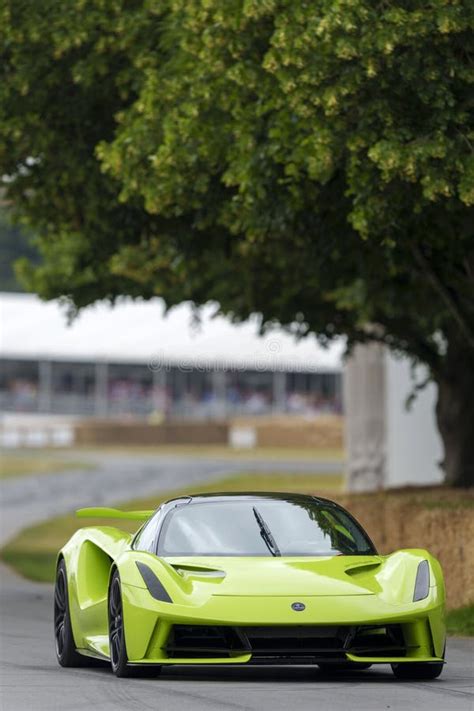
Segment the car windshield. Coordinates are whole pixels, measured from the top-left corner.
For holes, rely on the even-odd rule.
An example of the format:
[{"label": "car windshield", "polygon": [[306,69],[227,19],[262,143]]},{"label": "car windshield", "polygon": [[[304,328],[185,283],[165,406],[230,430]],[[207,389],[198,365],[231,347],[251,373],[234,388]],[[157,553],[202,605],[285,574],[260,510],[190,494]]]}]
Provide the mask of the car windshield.
[{"label": "car windshield", "polygon": [[373,546],[361,527],[343,510],[334,504],[308,499],[296,499],[292,500],[247,498],[233,501],[208,501],[192,503],[178,507],[170,512],[166,518],[159,538],[157,554],[161,556],[321,556],[375,554]]}]

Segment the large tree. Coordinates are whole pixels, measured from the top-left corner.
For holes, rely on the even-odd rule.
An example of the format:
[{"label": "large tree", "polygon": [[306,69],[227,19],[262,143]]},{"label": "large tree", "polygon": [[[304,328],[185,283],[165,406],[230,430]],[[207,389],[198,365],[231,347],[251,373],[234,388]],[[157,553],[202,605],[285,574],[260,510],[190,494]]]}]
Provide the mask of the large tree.
[{"label": "large tree", "polygon": [[327,340],[344,333],[350,343],[376,339],[426,365],[439,390],[437,417],[445,448],[446,480],[455,485],[474,484],[474,92],[474,4],[469,0],[73,0],[0,0],[2,43],[0,87],[0,172],[5,176],[4,191],[20,217],[35,228],[44,260],[40,267],[20,266],[24,280],[45,299],[65,295],[79,308],[98,299],[127,294],[148,298],[160,294],[170,305],[189,298],[199,304],[213,298],[238,320],[260,311],[265,323],[280,322]]},{"label": "large tree", "polygon": [[14,263],[21,257],[26,258],[33,263],[38,263],[38,255],[31,243],[32,237],[26,232],[18,227],[11,224],[8,218],[8,211],[0,209],[0,291],[7,292],[19,292],[24,291],[24,288],[19,282],[14,272]]}]

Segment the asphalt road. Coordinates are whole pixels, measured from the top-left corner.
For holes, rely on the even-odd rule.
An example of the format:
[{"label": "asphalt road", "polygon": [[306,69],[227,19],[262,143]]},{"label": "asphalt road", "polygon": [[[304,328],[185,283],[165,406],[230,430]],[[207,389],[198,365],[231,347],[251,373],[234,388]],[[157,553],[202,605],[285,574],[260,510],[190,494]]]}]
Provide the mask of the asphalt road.
[{"label": "asphalt road", "polygon": [[[293,708],[303,711],[307,709],[366,711],[388,709],[426,711],[441,710],[474,711],[474,640],[449,639],[447,654],[448,663],[440,679],[429,682],[401,682],[394,679],[389,667],[379,666],[363,672],[328,678],[312,667],[281,667],[171,668],[154,680],[118,680],[105,668],[72,670],[59,668],[55,659],[52,632],[52,586],[28,583],[0,567],[0,711],[76,711],[95,708],[105,711],[143,711],[147,709],[170,711],[216,711],[228,709],[286,711]],[[3,540],[28,523],[83,505],[107,502],[190,484],[194,487],[200,481],[238,470],[277,470],[276,462],[231,462],[163,457],[117,458],[105,457],[97,472],[83,472],[17,479],[17,487],[0,487],[1,536]],[[316,471],[315,462],[296,463],[294,467],[285,462],[280,467],[303,471]],[[134,470],[132,485],[124,473]]]}]

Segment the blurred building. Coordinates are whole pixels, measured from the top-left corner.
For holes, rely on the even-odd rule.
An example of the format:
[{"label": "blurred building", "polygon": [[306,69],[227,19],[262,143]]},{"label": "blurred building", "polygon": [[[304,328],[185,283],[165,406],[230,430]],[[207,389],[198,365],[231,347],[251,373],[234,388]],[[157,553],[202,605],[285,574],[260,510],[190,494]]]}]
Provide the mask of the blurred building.
[{"label": "blurred building", "polygon": [[0,369],[0,408],[3,412],[60,414],[103,417],[142,417],[195,419],[276,413],[316,415],[341,412],[341,368],[342,342],[324,349],[313,336],[297,342],[293,335],[278,329],[260,337],[258,318],[242,324],[234,324],[222,316],[216,316],[216,306],[208,305],[200,312],[199,321],[190,304],[183,304],[166,313],[163,302],[157,298],[151,302],[122,300],[113,308],[103,303],[87,308],[68,327],[64,310],[58,302],[43,303],[34,295],[4,294],[0,297],[1,338]]}]

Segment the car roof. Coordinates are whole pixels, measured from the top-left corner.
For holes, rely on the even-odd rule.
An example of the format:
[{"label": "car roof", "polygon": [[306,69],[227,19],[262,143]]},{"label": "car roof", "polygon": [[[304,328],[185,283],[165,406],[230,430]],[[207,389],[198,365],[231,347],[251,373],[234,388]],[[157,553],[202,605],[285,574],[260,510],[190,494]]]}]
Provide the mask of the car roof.
[{"label": "car roof", "polygon": [[185,501],[189,504],[193,504],[211,501],[216,502],[222,502],[240,500],[244,501],[257,500],[279,500],[288,502],[305,501],[316,501],[337,506],[337,504],[331,500],[307,494],[286,492],[248,492],[220,492],[191,494],[188,496],[182,496],[175,499],[171,499],[166,503],[171,503],[174,501]]}]

